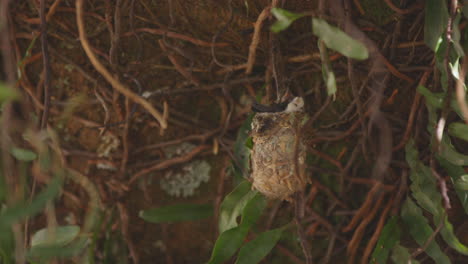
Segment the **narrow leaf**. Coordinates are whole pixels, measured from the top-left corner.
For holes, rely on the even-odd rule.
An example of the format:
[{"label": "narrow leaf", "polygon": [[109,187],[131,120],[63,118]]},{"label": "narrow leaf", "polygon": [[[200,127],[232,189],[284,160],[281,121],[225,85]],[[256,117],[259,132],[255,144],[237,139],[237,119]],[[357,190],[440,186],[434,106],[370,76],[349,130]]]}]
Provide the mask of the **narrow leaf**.
[{"label": "narrow leaf", "polygon": [[[401,217],[403,221],[407,227],[411,235],[420,246],[423,246],[429,240],[431,236],[434,231],[429,225],[426,218],[423,216],[422,211],[410,198],[407,198],[402,208],[401,213]],[[436,263],[441,264],[447,264],[451,263],[448,257],[443,253],[438,245],[435,240],[432,240],[427,247],[425,251]]]},{"label": "narrow leaf", "polygon": [[244,181],[236,187],[232,192],[225,197],[220,207],[219,224],[218,223],[219,232],[221,233],[234,227],[238,226],[237,219],[241,214],[245,206],[255,194],[255,192],[251,190],[251,185],[248,181]]},{"label": "narrow leaf", "polygon": [[218,238],[215,243],[213,251],[210,259],[208,264],[213,264],[224,263],[233,256],[235,252],[239,249],[243,242],[248,232],[249,228],[245,226],[239,226],[234,228],[233,228],[222,233]]},{"label": "narrow leaf", "polygon": [[250,154],[251,150],[246,146],[246,140],[250,137],[249,133],[251,129],[251,123],[254,115],[250,114],[243,123],[239,129],[236,140],[234,144],[234,155],[235,159],[234,166],[234,173],[235,179],[239,182],[246,177],[249,175],[245,175],[250,169]]},{"label": "narrow leaf", "polygon": [[463,175],[458,179],[454,181],[454,187],[459,190],[468,191],[468,175]]},{"label": "narrow leaf", "polygon": [[448,130],[449,134],[455,137],[468,141],[468,125],[467,125],[463,123],[453,122],[448,126]]},{"label": "narrow leaf", "polygon": [[18,93],[14,90],[3,83],[0,83],[0,102],[2,102],[8,100],[12,100],[18,98]]},{"label": "narrow leaf", "polygon": [[252,225],[256,222],[261,215],[265,207],[267,202],[265,197],[259,193],[255,191],[253,197],[249,199],[242,211],[242,215],[241,224],[233,228],[223,232],[218,238],[215,244],[209,264],[219,263],[223,263],[231,257],[237,250],[242,245],[243,241]]},{"label": "narrow leaf", "polygon": [[400,239],[400,235],[401,231],[398,225],[398,217],[393,216],[387,223],[384,227],[381,233],[378,241],[376,245],[371,259],[371,263],[387,263],[387,261],[390,251]]},{"label": "narrow leaf", "polygon": [[[451,178],[453,182],[457,182],[462,176],[466,174],[466,173],[463,167],[455,165],[449,162],[443,158],[439,156],[436,156],[440,164],[446,171]],[[468,214],[468,190],[464,191],[457,188],[455,184],[455,190],[460,201],[464,209],[466,214]]]},{"label": "narrow leaf", "polygon": [[275,18],[278,20],[271,26],[270,30],[276,33],[280,32],[286,29],[296,20],[304,16],[301,14],[292,13],[292,12],[279,8],[273,8],[272,7],[271,12]]},{"label": "narrow leaf", "polygon": [[204,204],[200,205],[196,204],[178,204],[176,205],[150,209],[140,212],[139,216],[146,221],[154,223],[181,222],[179,221],[191,221],[203,219],[212,216],[213,212],[213,208],[211,204]]},{"label": "narrow leaf", "polygon": [[281,235],[284,229],[283,227],[275,229],[260,234],[260,235],[253,240],[244,245],[240,250],[236,264],[255,264],[260,262],[273,248],[281,237]]},{"label": "narrow leaf", "polygon": [[22,161],[31,161],[36,159],[38,155],[30,150],[21,148],[12,148],[10,152],[17,160]]},{"label": "narrow leaf", "polygon": [[439,42],[443,37],[443,35],[447,26],[448,17],[449,17],[447,6],[445,1],[435,0],[427,0],[425,4],[424,42],[434,51],[437,51]]},{"label": "narrow leaf", "polygon": [[0,212],[0,230],[4,227],[10,227],[12,224],[25,218],[33,216],[41,211],[45,206],[47,202],[51,200],[58,195],[61,187],[62,180],[58,176],[52,180],[42,192],[33,198],[31,202],[25,203],[20,203],[15,205]]},{"label": "narrow leaf", "polygon": [[354,39],[338,28],[330,25],[326,21],[317,18],[313,18],[312,21],[313,33],[317,36],[322,40],[323,40],[327,47],[340,53],[347,57],[359,60],[363,60],[367,59],[369,55],[367,49],[364,44],[359,41]]},{"label": "narrow leaf", "polygon": [[242,215],[241,225],[246,226],[250,228],[259,218],[263,212],[267,204],[267,201],[265,197],[261,193],[257,192],[256,192],[255,196],[251,199],[249,200],[244,209]]},{"label": "narrow leaf", "polygon": [[[411,254],[409,253],[407,248],[402,247],[400,244],[397,244],[392,250],[392,254],[391,259],[392,259],[394,263],[416,264],[419,264],[418,260],[410,259]],[[385,262],[378,262],[379,264],[382,263],[387,263]]]},{"label": "narrow leaf", "polygon": [[79,233],[81,227],[74,225],[67,226],[59,226],[54,229],[55,234],[50,234],[47,228],[41,229],[34,234],[31,239],[31,247],[50,246],[54,245],[57,246],[61,246],[65,245],[69,243],[75,239]]}]

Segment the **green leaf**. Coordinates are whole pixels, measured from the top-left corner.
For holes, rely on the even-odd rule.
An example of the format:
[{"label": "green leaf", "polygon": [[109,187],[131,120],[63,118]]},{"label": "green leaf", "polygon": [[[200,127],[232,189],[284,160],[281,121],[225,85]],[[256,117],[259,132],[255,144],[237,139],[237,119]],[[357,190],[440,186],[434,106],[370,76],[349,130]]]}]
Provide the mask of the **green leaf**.
[{"label": "green leaf", "polygon": [[445,93],[434,93],[430,91],[425,87],[421,85],[420,84],[417,88],[417,91],[425,97],[426,101],[429,105],[437,108],[441,108],[443,104],[444,96],[445,98]]},{"label": "green leaf", "polygon": [[55,234],[49,234],[48,229],[44,228],[38,231],[32,236],[31,241],[31,248],[37,247],[46,246],[62,246],[67,244],[74,240],[78,235],[81,227],[74,225],[70,225],[68,226],[59,226],[54,229]]},{"label": "green leaf", "polygon": [[445,241],[454,249],[463,254],[468,255],[468,248],[460,242],[456,236],[455,236],[452,224],[448,220],[445,210],[441,205],[442,197],[437,187],[437,182],[430,169],[419,161],[417,152],[413,146],[413,142],[411,140],[406,147],[408,165],[410,165],[411,171],[410,177],[412,181],[410,188],[413,196],[421,206],[432,214],[434,223],[443,223],[443,226],[440,232]]},{"label": "green leaf", "polygon": [[0,82],[0,102],[2,102],[8,100],[13,100],[18,98],[19,96],[17,92],[11,88]]},{"label": "green leaf", "polygon": [[72,242],[66,245],[46,245],[33,247],[28,251],[27,256],[29,262],[33,263],[37,262],[42,263],[48,263],[47,261],[53,258],[68,258],[76,256],[82,252],[86,247],[89,243],[89,238],[79,238]]},{"label": "green leaf", "polygon": [[468,125],[461,123],[453,122],[448,126],[448,130],[449,134],[455,137],[468,141]]},{"label": "green leaf", "polygon": [[387,263],[387,261],[390,251],[399,240],[401,232],[398,223],[398,217],[394,216],[390,218],[390,219],[384,227],[381,233],[378,241],[376,245],[371,259],[371,263]]},{"label": "green leaf", "polygon": [[[443,158],[439,156],[436,156],[441,166],[445,169],[452,180],[452,182],[457,182],[462,176],[466,174],[466,173],[463,167],[455,165],[449,162]],[[465,213],[468,214],[468,191],[464,191],[457,188],[455,188],[455,190],[464,209],[465,209]]]},{"label": "green leaf", "polygon": [[253,137],[248,137],[245,143],[245,145],[248,149],[252,150],[253,148]]},{"label": "green leaf", "polygon": [[265,207],[267,202],[265,197],[259,193],[255,191],[253,192],[255,196],[249,199],[242,211],[242,215],[241,224],[231,229],[224,231],[218,238],[216,242],[210,259],[209,264],[219,263],[223,263],[231,257],[237,250],[241,245],[249,230],[252,226],[258,219],[261,215]]},{"label": "green leaf", "polygon": [[224,263],[230,258],[231,258],[238,249],[242,244],[249,230],[249,227],[241,225],[223,232],[218,238],[215,243],[213,251],[210,259],[208,264],[213,264]]},{"label": "green leaf", "polygon": [[317,18],[313,18],[312,21],[313,33],[320,38],[324,42],[327,47],[340,53],[347,57],[359,60],[366,60],[369,56],[368,51],[364,44],[359,41],[354,39],[338,28],[330,25],[326,21]]},{"label": "green leaf", "polygon": [[454,49],[459,57],[464,57],[465,55],[463,48],[460,42],[461,38],[460,26],[461,14],[457,14],[454,20],[453,19],[452,32],[452,42]]},{"label": "green leaf", "polygon": [[[410,254],[408,251],[408,249],[403,247],[399,244],[397,244],[392,250],[392,254],[391,259],[392,259],[394,263],[399,264],[397,263],[414,264],[419,264],[418,260],[410,259]],[[385,262],[378,262],[381,263],[387,263]]]},{"label": "green leaf", "polygon": [[451,143],[450,139],[445,133],[442,138],[442,140],[440,144],[440,155],[444,158],[448,160],[450,162],[456,165],[463,166],[467,166],[468,164],[468,155],[465,155],[458,152]]},{"label": "green leaf", "polygon": [[335,72],[329,71],[326,79],[327,93],[330,97],[331,96],[335,95],[337,90],[336,81],[336,79],[334,73]]},{"label": "green leaf", "polygon": [[[430,226],[427,221],[427,219],[423,216],[422,211],[410,198],[407,198],[402,208],[401,213],[401,217],[411,235],[420,246],[423,246],[429,239],[434,231]],[[439,246],[435,240],[432,240],[427,247],[425,251],[436,263],[441,264],[447,264],[451,263],[449,259],[441,250]]]},{"label": "green leaf", "polygon": [[168,206],[146,210],[144,211],[140,211],[139,216],[143,219],[148,222],[155,223],[162,223],[199,220],[210,217],[213,213],[213,208],[211,204],[178,204],[176,205]]},{"label": "green leaf", "polygon": [[250,137],[251,123],[254,115],[250,114],[243,123],[240,128],[238,132],[236,140],[234,144],[234,155],[235,159],[234,168],[234,174],[238,183],[245,178],[243,177],[248,177],[247,173],[249,172],[250,168],[250,154],[251,150],[246,146],[246,140]]},{"label": "green leaf", "polygon": [[260,193],[256,191],[255,192],[255,196],[247,202],[242,213],[242,216],[241,225],[251,227],[259,218],[263,212],[267,204],[267,201],[265,197]]},{"label": "green leaf", "polygon": [[22,202],[15,205],[0,212],[0,231],[2,228],[9,227],[16,222],[26,218],[33,216],[41,211],[45,206],[47,202],[51,200],[58,195],[61,187],[62,181],[59,177],[55,177],[47,186],[42,192],[33,198],[31,202]]},{"label": "green leaf", "polygon": [[249,181],[244,181],[236,187],[232,192],[225,197],[220,207],[219,224],[218,223],[219,232],[221,233],[234,227],[238,226],[237,219],[241,214],[244,209],[245,205],[255,196],[256,192],[251,190],[251,185]]},{"label": "green leaf", "polygon": [[255,264],[260,262],[273,248],[279,240],[284,229],[284,227],[279,228],[275,229],[262,233],[253,240],[244,245],[240,250],[236,264]]},{"label": "green leaf", "polygon": [[465,191],[468,191],[468,175],[463,175],[458,179],[454,181],[454,187],[457,189]]},{"label": "green leaf", "polygon": [[440,43],[447,26],[447,22],[449,17],[447,6],[445,1],[435,0],[426,0],[425,5],[424,41],[433,51],[437,51]]},{"label": "green leaf", "polygon": [[12,148],[10,152],[17,160],[22,161],[31,161],[36,159],[37,158],[37,154],[31,151],[31,150],[19,148]]},{"label": "green leaf", "polygon": [[278,20],[271,26],[270,30],[276,33],[277,33],[282,31],[289,27],[294,21],[304,16],[305,15],[293,13],[289,11],[279,8],[273,8],[272,7],[271,12],[275,18]]}]

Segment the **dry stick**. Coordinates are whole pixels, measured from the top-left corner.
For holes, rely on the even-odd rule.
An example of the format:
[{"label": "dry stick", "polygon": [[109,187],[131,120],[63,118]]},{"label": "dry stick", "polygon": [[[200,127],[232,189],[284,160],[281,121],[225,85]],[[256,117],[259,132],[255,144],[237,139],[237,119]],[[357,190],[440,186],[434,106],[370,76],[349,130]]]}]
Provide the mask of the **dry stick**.
[{"label": "dry stick", "polygon": [[83,47],[88,57],[93,65],[96,69],[114,88],[127,97],[136,103],[140,105],[145,109],[158,121],[160,125],[163,129],[167,128],[167,122],[162,116],[149,102],[138,95],[126,87],[112,76],[110,72],[101,64],[96,56],[92,50],[86,36],[83,19],[83,0],[76,0],[76,11],[77,21],[79,33],[79,37]]},{"label": "dry stick", "polygon": [[264,8],[258,17],[256,22],[255,23],[254,28],[254,32],[253,34],[251,43],[249,47],[248,62],[247,60],[246,74],[251,74],[253,69],[254,63],[255,65],[256,50],[260,41],[260,36],[262,25],[265,20],[268,16],[270,12],[270,6],[269,6],[265,8]]},{"label": "dry stick", "polygon": [[374,217],[380,207],[380,206],[384,199],[384,195],[381,193],[379,193],[380,196],[375,205],[362,221],[358,227],[356,229],[351,240],[348,245],[347,252],[349,257],[348,262],[348,264],[353,264],[357,253],[357,251],[360,241],[361,241],[365,231],[365,229],[370,222]]},{"label": "dry stick", "polygon": [[47,126],[47,122],[49,114],[50,106],[50,80],[51,76],[50,72],[51,70],[50,65],[48,45],[47,38],[47,25],[45,11],[45,4],[46,6],[45,0],[40,0],[40,9],[41,31],[41,46],[43,62],[44,72],[44,84],[43,88],[44,104],[44,109],[42,115],[41,123],[40,126],[42,130]]},{"label": "dry stick", "polygon": [[139,178],[142,176],[154,171],[165,169],[171,166],[179,164],[184,163],[190,160],[196,155],[202,151],[210,148],[210,146],[206,145],[202,145],[197,147],[183,156],[180,156],[166,160],[165,160],[150,167],[142,170],[133,175],[129,182],[129,185],[133,183]]},{"label": "dry stick", "polygon": [[128,211],[122,202],[117,202],[117,207],[119,211],[120,219],[122,234],[127,243],[128,249],[132,258],[134,263],[139,263],[139,257],[137,251],[133,242],[132,243],[131,235],[129,232],[129,218]]},{"label": "dry stick", "polygon": [[367,261],[376,243],[380,236],[382,230],[386,221],[388,213],[392,207],[393,203],[393,197],[387,204],[387,205],[382,213],[376,228],[369,242],[368,243],[364,252],[363,258],[361,260],[361,264],[365,264],[370,262]]},{"label": "dry stick", "polygon": [[178,72],[192,83],[197,86],[200,85],[200,81],[196,77],[192,75],[192,73],[186,70],[178,61],[175,56],[168,52],[167,46],[165,45],[163,40],[159,40],[158,42],[163,52],[167,54],[167,56],[175,68]]},{"label": "dry stick", "polygon": [[[122,138],[123,148],[123,156],[121,160],[120,173],[123,179],[123,177],[126,170],[128,161],[129,153],[128,134],[130,123],[131,114],[130,103],[128,98],[126,98],[125,101],[125,110],[126,116],[125,118],[126,122],[124,122],[124,126]],[[139,262],[134,258],[135,264]],[[132,256],[133,258],[133,253]]]},{"label": "dry stick", "polygon": [[359,209],[351,221],[347,226],[343,228],[343,232],[348,232],[352,230],[358,223],[358,222],[362,217],[363,219],[370,209],[372,205],[372,203],[376,194],[379,194],[381,188],[381,184],[380,183],[376,183],[373,188],[369,191],[365,200],[363,204]]},{"label": "dry stick", "polygon": [[[407,122],[407,126],[405,132],[401,141],[397,146],[393,147],[392,151],[396,151],[399,150],[405,146],[410,137],[416,114],[421,98],[421,94],[417,92],[416,92],[414,100],[410,111],[410,115]],[[432,71],[432,67],[425,72],[424,73],[420,80],[419,85],[420,85],[424,86],[429,76]]]},{"label": "dry stick", "polygon": [[464,81],[466,76],[468,60],[468,57],[465,56],[462,67],[461,69],[459,78],[456,81],[456,93],[457,99],[459,106],[464,118],[464,122],[468,124],[468,106],[465,99],[466,93],[464,87]]},{"label": "dry stick", "polygon": [[435,178],[438,180],[440,188],[441,195],[443,199],[444,204],[444,208],[445,210],[449,210],[451,207],[450,199],[448,195],[447,185],[445,180],[444,179],[437,171],[435,161],[433,157],[431,157],[430,161],[430,165],[431,171]]},{"label": "dry stick", "polygon": [[360,2],[358,1],[360,0],[353,0],[353,2],[361,15],[365,15],[365,12]]},{"label": "dry stick", "polygon": [[394,5],[391,0],[384,0],[384,1],[388,6],[391,9],[397,13],[401,15],[408,14],[416,11],[423,7],[422,6],[418,4],[415,4],[407,9],[401,9]]},{"label": "dry stick", "polygon": [[[161,35],[165,35],[166,37],[178,39],[190,42],[195,45],[203,47],[210,47],[213,45],[217,47],[224,47],[229,46],[229,43],[222,42],[218,43],[212,43],[197,39],[181,34],[161,29],[145,28],[138,28],[134,31],[139,32],[143,32],[153,34]],[[132,32],[128,32],[123,34],[123,36],[128,36],[133,34]]]},{"label": "dry stick", "polygon": [[278,244],[277,243],[276,248],[278,248],[279,252],[285,255],[290,258],[293,263],[300,264],[306,264],[303,261],[296,256],[290,251],[286,248],[280,244]]},{"label": "dry stick", "polygon": [[46,16],[46,21],[49,22],[52,17],[55,13],[59,5],[62,0],[55,0],[55,1],[50,7],[48,12]]}]

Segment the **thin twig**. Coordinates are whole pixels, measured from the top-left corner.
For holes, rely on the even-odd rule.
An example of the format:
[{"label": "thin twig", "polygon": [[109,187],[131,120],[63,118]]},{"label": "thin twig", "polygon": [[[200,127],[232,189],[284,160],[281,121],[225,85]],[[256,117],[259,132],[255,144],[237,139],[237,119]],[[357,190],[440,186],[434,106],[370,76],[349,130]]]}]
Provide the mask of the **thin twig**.
[{"label": "thin twig", "polygon": [[47,38],[47,23],[46,19],[45,10],[46,0],[40,0],[40,9],[41,31],[41,46],[43,62],[44,72],[44,87],[43,91],[44,101],[44,108],[40,126],[43,130],[47,125],[48,120],[50,105],[50,96],[51,70],[50,65],[48,45]]},{"label": "thin twig", "polygon": [[256,22],[255,23],[254,28],[254,32],[253,34],[251,43],[249,47],[249,53],[248,57],[246,70],[245,73],[247,74],[251,74],[253,69],[254,63],[255,65],[256,52],[258,45],[260,42],[260,36],[261,30],[263,23],[266,19],[268,16],[270,12],[270,6],[269,6],[265,8],[264,8],[258,17]]},{"label": "thin twig", "polygon": [[210,146],[206,145],[202,145],[193,149],[193,150],[182,156],[175,157],[158,163],[148,168],[146,168],[134,174],[132,178],[130,180],[128,184],[129,186],[133,183],[139,178],[151,172],[161,170],[179,164],[184,163],[190,160],[202,151],[210,148]]},{"label": "thin twig", "polygon": [[167,128],[167,122],[163,118],[159,111],[154,108],[150,103],[126,87],[111,75],[111,73],[101,64],[96,56],[92,50],[86,36],[84,25],[83,16],[83,0],[76,0],[76,12],[78,28],[79,32],[80,40],[85,51],[91,62],[98,72],[102,74],[105,79],[117,90],[124,95],[136,103],[140,105],[145,109],[158,121],[160,125],[163,129]]}]

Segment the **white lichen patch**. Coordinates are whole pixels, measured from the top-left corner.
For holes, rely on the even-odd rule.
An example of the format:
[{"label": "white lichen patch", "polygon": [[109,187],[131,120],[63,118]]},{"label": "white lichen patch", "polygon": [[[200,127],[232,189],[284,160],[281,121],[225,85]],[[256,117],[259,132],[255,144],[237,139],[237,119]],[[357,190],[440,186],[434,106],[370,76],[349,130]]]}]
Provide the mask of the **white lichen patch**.
[{"label": "white lichen patch", "polygon": [[168,195],[178,197],[189,197],[194,195],[196,189],[204,182],[208,182],[210,177],[210,171],[211,167],[207,161],[201,160],[197,160],[189,163],[176,172],[174,171],[168,171],[160,181],[160,186]]}]

